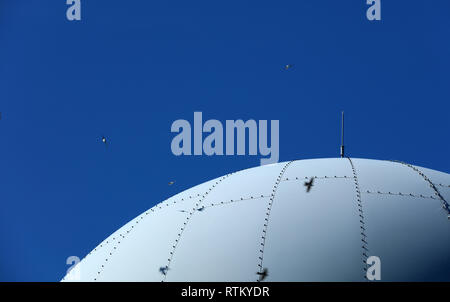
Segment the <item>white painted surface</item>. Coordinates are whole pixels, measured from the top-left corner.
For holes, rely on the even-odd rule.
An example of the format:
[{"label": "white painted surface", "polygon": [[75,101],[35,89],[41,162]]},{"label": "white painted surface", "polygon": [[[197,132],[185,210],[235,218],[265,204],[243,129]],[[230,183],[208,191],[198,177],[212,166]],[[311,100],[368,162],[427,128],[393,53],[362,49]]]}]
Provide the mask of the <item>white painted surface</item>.
[{"label": "white painted surface", "polygon": [[[257,281],[260,264],[270,272],[265,281],[363,281],[365,273],[361,231],[363,225],[367,250],[366,254],[380,257],[382,270],[381,275],[383,281],[409,281],[450,280],[450,220],[434,190],[425,179],[409,166],[400,163],[362,159],[352,159],[362,200],[358,202],[354,175],[349,160],[341,158],[305,160],[274,164],[241,171],[210,181],[180,193],[141,214],[107,238],[78,264],[81,269],[81,281]],[[450,197],[450,175],[421,167],[416,167],[429,178],[447,201]],[[307,193],[304,184],[311,177],[316,177],[311,191]],[[363,207],[362,225],[358,204]],[[159,269],[168,266],[166,276]]]}]

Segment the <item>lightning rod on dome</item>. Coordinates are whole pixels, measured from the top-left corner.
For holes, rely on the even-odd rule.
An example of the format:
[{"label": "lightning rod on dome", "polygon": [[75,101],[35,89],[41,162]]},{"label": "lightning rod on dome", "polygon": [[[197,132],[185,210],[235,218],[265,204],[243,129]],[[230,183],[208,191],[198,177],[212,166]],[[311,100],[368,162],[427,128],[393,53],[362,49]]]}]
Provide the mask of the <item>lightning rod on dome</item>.
[{"label": "lightning rod on dome", "polygon": [[344,150],[344,111],[342,111],[341,129],[341,141],[340,152],[340,156],[342,159],[345,155]]}]

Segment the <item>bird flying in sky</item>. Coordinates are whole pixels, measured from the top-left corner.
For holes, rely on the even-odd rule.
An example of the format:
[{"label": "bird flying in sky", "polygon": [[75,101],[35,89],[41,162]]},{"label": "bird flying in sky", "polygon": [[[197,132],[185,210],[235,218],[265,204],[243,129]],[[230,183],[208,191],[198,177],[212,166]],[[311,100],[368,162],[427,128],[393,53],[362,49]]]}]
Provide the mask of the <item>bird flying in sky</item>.
[{"label": "bird flying in sky", "polygon": [[306,190],[307,193],[310,192],[312,185],[313,187],[314,177],[311,177],[309,181],[310,182],[305,182],[304,185],[305,186],[307,187]]},{"label": "bird flying in sky", "polygon": [[108,142],[105,136],[102,136],[101,140],[104,145],[107,146],[108,144]]}]

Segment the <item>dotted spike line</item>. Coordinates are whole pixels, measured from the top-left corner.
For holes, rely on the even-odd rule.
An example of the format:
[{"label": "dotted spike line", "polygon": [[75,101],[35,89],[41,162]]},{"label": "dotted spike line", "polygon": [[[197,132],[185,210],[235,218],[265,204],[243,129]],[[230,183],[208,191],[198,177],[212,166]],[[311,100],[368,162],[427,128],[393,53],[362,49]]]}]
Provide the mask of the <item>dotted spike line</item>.
[{"label": "dotted spike line", "polygon": [[[174,205],[186,200],[186,201],[190,199],[194,198],[197,196],[190,195],[189,197],[183,198],[169,202],[164,201],[154,206],[148,210],[145,214],[140,216],[134,219],[144,219],[142,218],[144,215],[148,215],[148,211],[153,212],[157,210],[161,210],[161,209],[169,207],[170,205]],[[85,258],[86,258],[102,248],[107,246],[109,244],[109,240],[104,240],[104,241],[90,252],[88,254]],[[198,197],[201,194],[197,194]],[[113,241],[116,238],[112,238]],[[125,234],[125,233],[126,232],[122,233]]]},{"label": "dotted spike line", "polygon": [[[263,233],[261,237],[261,241],[260,245],[261,247],[259,251],[261,255],[257,258],[259,259],[258,270],[261,274],[263,270],[263,263],[264,255],[265,243],[268,225],[270,215],[273,203],[278,186],[280,183],[282,179],[282,177],[286,170],[293,161],[291,161],[286,164],[285,165],[278,176],[276,181],[273,187],[266,213],[264,221],[263,229]],[[255,281],[260,281],[259,278]]]},{"label": "dotted spike line", "polygon": [[[112,238],[112,241],[116,242],[117,242],[115,246],[113,248],[108,254],[103,263],[97,272],[97,277],[94,278],[94,281],[97,281],[98,276],[100,275],[108,262],[110,258],[114,253],[118,246],[121,242],[120,240],[124,240],[131,233],[134,228],[134,226],[138,224],[140,220],[143,220],[145,216],[147,216],[151,213],[161,209],[163,208],[162,203],[160,203],[151,208],[135,219],[136,221],[132,224],[130,228],[117,236],[116,236]],[[182,198],[181,200],[175,201],[171,203],[166,203],[166,206],[172,205],[180,202],[186,200],[194,198],[192,195],[188,197],[190,198]],[[207,194],[207,190],[203,195]],[[94,251],[98,250],[98,248],[97,247]],[[198,197],[201,194],[197,194]],[[110,243],[107,240],[106,243]],[[91,251],[88,255],[92,253]],[[116,241],[116,237],[117,237],[117,241]],[[101,244],[100,247],[102,246]]]},{"label": "dotted spike line", "polygon": [[204,200],[207,196],[209,192],[210,192],[220,183],[225,179],[230,176],[234,174],[235,173],[231,173],[226,175],[222,177],[213,184],[201,197],[190,211],[177,236],[170,252],[170,257],[166,260],[168,261],[165,267],[163,267],[162,273],[164,278],[160,281],[163,282],[166,280],[167,274],[170,268],[170,265],[172,261],[177,247],[183,233],[189,221],[197,210],[199,206]]},{"label": "dotted spike line", "polygon": [[188,197],[179,199],[172,202],[168,202],[164,203],[164,201],[161,203],[152,208],[151,211],[154,212],[155,208],[159,210],[163,209],[164,208],[163,204],[164,205],[167,207],[171,205],[174,205],[179,203],[183,201],[187,201],[187,200],[199,197],[202,195],[206,194],[204,192],[203,194],[191,195]]},{"label": "dotted spike line", "polygon": [[285,178],[280,181],[287,181],[304,180],[308,180],[312,178],[317,179],[349,179],[352,177],[346,176],[311,176],[307,177],[299,177]]},{"label": "dotted spike line", "polygon": [[442,205],[443,209],[447,212],[448,217],[450,220],[450,207],[448,203],[443,197],[438,190],[432,181],[420,170],[414,166],[410,164],[400,161],[392,161],[398,163],[399,163],[408,167],[412,169],[422,177],[429,185],[434,191],[436,196],[442,201]]},{"label": "dotted spike line", "polygon": [[434,199],[434,200],[439,199],[433,196],[426,196],[422,194],[418,195],[417,195],[410,193],[403,193],[399,192],[399,193],[390,192],[372,191],[367,190],[366,192],[362,192],[364,193],[371,194],[390,195],[400,196],[409,197],[419,198],[430,199]]},{"label": "dotted spike line", "polygon": [[[101,249],[106,247],[110,243],[115,242],[117,237],[112,235],[107,238],[112,237],[111,239],[105,240],[93,250],[86,255],[87,256],[82,259],[82,261]],[[149,214],[149,211],[153,211],[154,206],[152,209],[150,209],[143,214],[136,218],[131,221],[136,220],[135,223],[136,224],[140,223],[139,222],[139,218],[141,221],[145,216]],[[117,236],[118,237],[123,238],[127,237],[123,234],[128,234],[133,228],[134,230],[134,226],[127,230],[129,231],[125,231]],[[97,271],[97,275],[101,274],[102,269],[101,269]],[[104,263],[102,266],[101,264],[101,268],[105,268],[105,264]],[[93,281],[97,281],[97,280],[96,276]],[[110,252],[109,254],[110,256],[114,253]],[[109,261],[106,257],[105,262]],[[118,243],[116,244],[120,244],[120,241],[117,241]],[[65,280],[65,276],[64,278],[61,280]],[[116,249],[116,247],[113,248]]]},{"label": "dotted spike line", "polygon": [[447,188],[450,188],[450,185],[440,184],[442,183],[438,184],[435,185],[439,186]]},{"label": "dotted spike line", "polygon": [[103,270],[111,257],[117,249],[122,239],[122,241],[129,236],[129,235],[134,229],[137,224],[144,219],[145,216],[149,215],[149,213],[154,211],[154,209],[153,208],[136,218],[134,222],[130,224],[132,226],[122,233],[119,234],[119,235],[112,238],[112,241],[116,242],[116,244],[113,248],[108,254],[103,263],[97,272],[97,277],[94,278],[94,281],[97,281],[98,276],[103,272]]},{"label": "dotted spike line", "polygon": [[203,207],[206,208],[223,205],[234,203],[242,201],[245,201],[259,199],[270,197],[270,195],[261,195],[259,196],[252,196],[248,198],[240,198],[232,200],[219,202],[215,203],[212,203],[206,206]]},{"label": "dotted spike line", "polygon": [[367,256],[368,249],[368,245],[365,225],[364,216],[363,206],[362,202],[361,193],[357,176],[357,173],[354,165],[351,159],[347,158],[349,160],[352,169],[354,182],[356,190],[357,201],[357,205],[359,214],[358,213],[359,218],[361,233],[360,231],[362,246],[361,245],[362,251],[363,267],[364,273],[364,278],[367,278],[366,275],[368,267],[367,261],[368,255]]}]

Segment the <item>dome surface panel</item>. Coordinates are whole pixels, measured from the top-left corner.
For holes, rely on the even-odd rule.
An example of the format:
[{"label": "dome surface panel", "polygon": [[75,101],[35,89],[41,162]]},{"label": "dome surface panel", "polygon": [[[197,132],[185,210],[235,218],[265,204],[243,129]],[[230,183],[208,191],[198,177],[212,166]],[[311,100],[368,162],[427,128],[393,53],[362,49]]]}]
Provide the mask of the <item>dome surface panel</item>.
[{"label": "dome surface panel", "polygon": [[360,234],[360,226],[358,214],[355,188],[352,179],[316,179],[310,193],[307,193],[302,181],[282,181],[277,190],[269,222],[264,257],[263,266],[268,268],[270,273],[267,281],[283,280],[288,281],[331,281],[335,280],[350,281],[362,280],[363,275],[362,254]]},{"label": "dome surface panel", "polygon": [[420,194],[430,196],[434,195],[434,191],[430,187],[428,183],[416,172],[412,169],[400,163],[395,162],[374,160],[358,159],[352,159],[355,167],[358,180],[360,186],[361,192],[371,191],[369,192],[396,193],[420,195]]},{"label": "dome surface panel", "polygon": [[416,168],[424,174],[434,185],[436,189],[441,195],[444,199],[447,204],[449,204],[450,202],[450,175],[442,172],[429,169],[418,166],[413,166]]},{"label": "dome surface panel", "polygon": [[433,199],[407,196],[383,195],[363,194],[364,212],[369,253],[371,255],[380,257],[382,277],[382,281],[393,281],[397,280],[408,281],[416,281],[449,280],[450,262],[448,255],[450,244],[450,224],[438,201]]},{"label": "dome surface panel", "polygon": [[285,163],[280,163],[278,164],[274,164],[252,168],[234,173],[230,177],[226,179],[216,188],[209,193],[204,205],[208,204],[208,202],[213,203],[228,202],[235,200],[244,199],[254,197],[266,197],[272,195],[272,189],[282,168]]},{"label": "dome surface panel", "polygon": [[320,177],[335,177],[333,176],[342,177],[346,176],[348,177],[352,177],[352,170],[347,158],[326,158],[324,159],[315,159],[301,160],[293,161],[292,163],[286,171],[283,176],[283,178],[294,179],[297,177],[299,178],[304,178],[308,179],[313,176]]},{"label": "dome surface panel", "polygon": [[258,198],[230,203],[207,206],[201,211],[197,211],[187,226],[176,250],[167,275],[167,281],[201,281],[205,280],[212,281],[255,281],[260,245],[260,239],[268,198]]}]

